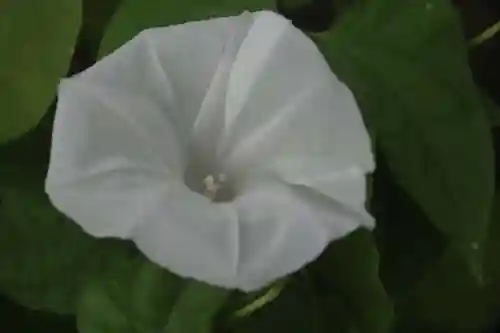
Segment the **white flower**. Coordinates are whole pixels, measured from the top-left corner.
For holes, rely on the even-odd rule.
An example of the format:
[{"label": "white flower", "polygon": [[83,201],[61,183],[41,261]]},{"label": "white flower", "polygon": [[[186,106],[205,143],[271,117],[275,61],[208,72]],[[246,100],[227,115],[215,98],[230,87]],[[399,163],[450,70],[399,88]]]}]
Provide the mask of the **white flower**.
[{"label": "white flower", "polygon": [[265,11],[147,30],[83,73],[61,82],[54,128],[50,166],[46,182],[46,190],[55,206],[77,222],[88,233],[95,236],[131,239],[148,258],[175,273],[224,287],[252,290],[299,269],[316,258],[331,241],[342,237],[360,226],[373,228],[373,219],[365,212],[365,174],[374,168],[369,138],[353,96],[346,86],[335,77],[313,42],[281,16]]}]

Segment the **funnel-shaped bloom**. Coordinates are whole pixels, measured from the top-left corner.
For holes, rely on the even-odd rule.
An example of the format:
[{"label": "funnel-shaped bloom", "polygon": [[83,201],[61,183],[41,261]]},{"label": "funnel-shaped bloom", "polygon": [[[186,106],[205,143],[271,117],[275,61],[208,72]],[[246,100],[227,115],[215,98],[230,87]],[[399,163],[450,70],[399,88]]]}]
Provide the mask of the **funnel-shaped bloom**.
[{"label": "funnel-shaped bloom", "polygon": [[146,30],[86,71],[61,82],[55,121],[50,166],[45,187],[55,206],[74,220],[88,233],[98,237],[115,237],[133,240],[141,251],[154,262],[178,274],[224,287],[252,290],[299,269],[318,256],[331,241],[342,237],[360,226],[373,227],[373,220],[365,211],[365,174],[374,168],[369,138],[353,96],[346,86],[336,78],[313,42],[281,16],[267,11]]}]

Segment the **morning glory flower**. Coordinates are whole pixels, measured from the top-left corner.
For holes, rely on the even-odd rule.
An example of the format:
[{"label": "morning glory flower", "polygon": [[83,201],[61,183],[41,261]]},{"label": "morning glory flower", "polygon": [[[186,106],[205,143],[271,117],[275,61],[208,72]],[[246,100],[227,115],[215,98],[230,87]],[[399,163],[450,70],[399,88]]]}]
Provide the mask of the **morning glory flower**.
[{"label": "morning glory flower", "polygon": [[152,261],[177,274],[228,288],[254,290],[296,271],[316,258],[332,240],[341,238],[360,227],[372,228],[375,222],[365,210],[365,175],[374,169],[369,137],[352,93],[332,72],[314,43],[286,19],[272,12],[264,11],[146,30],[84,72],[62,81],[59,90],[49,170],[46,181],[46,190],[54,205],[93,236],[129,239]]}]

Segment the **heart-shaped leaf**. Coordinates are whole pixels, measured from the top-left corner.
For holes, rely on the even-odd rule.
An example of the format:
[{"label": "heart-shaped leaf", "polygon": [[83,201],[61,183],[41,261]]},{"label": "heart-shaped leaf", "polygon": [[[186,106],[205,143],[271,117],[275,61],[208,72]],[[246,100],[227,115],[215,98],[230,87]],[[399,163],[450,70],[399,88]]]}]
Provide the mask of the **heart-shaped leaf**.
[{"label": "heart-shaped leaf", "polygon": [[46,112],[55,95],[59,79],[66,74],[71,60],[81,22],[81,0],[48,0],[44,1],[32,0],[6,0],[0,2],[0,53],[2,57],[0,68],[0,143],[17,138],[35,126]]}]

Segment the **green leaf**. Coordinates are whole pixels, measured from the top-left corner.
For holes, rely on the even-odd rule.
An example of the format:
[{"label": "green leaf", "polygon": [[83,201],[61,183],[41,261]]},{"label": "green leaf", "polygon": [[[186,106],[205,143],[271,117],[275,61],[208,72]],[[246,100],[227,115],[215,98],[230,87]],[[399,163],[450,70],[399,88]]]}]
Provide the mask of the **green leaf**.
[{"label": "green leaf", "polygon": [[468,264],[464,259],[455,249],[449,248],[436,264],[428,271],[426,275],[408,296],[408,297],[397,304],[398,314],[400,318],[398,332],[409,332],[411,327],[420,327],[422,332],[427,332],[431,329],[441,332],[470,333],[485,332],[490,325],[489,305],[482,285],[468,268]]},{"label": "green leaf", "polygon": [[213,320],[218,311],[221,309],[228,297],[230,291],[205,284],[200,282],[190,281],[180,296],[171,313],[168,319],[168,323],[162,333],[181,333],[185,332],[196,333],[210,333],[212,329]]},{"label": "green leaf", "polygon": [[500,311],[500,195],[498,192],[495,199],[495,204],[492,210],[492,217],[489,230],[488,241],[486,248],[484,274],[485,292],[488,298],[490,306],[490,313],[495,320],[498,320]]},{"label": "green leaf", "polygon": [[2,59],[0,66],[0,143],[17,138],[35,126],[43,116],[54,98],[59,79],[67,72],[75,44],[81,21],[81,3],[77,0],[5,0],[0,2],[0,52]]},{"label": "green leaf", "polygon": [[425,275],[428,269],[432,268],[448,245],[445,237],[428,219],[422,211],[400,187],[396,184],[384,158],[382,153],[377,153],[377,168],[373,176],[373,197],[371,201],[372,213],[377,222],[374,234],[380,256],[380,276],[386,289],[393,299],[398,299],[402,297],[416,285]]},{"label": "green leaf", "polygon": [[482,103],[467,66],[466,49],[457,15],[449,1],[375,0],[361,1],[344,15],[332,29],[316,38],[332,69],[353,91],[362,109],[366,123],[386,156],[390,167],[398,182],[411,196],[435,225],[459,248],[478,278],[481,274],[481,259],[488,223],[494,185],[493,154],[489,128]]},{"label": "green leaf", "polygon": [[490,96],[483,92],[482,95],[482,99],[484,107],[486,111],[487,118],[489,119],[490,124],[492,127],[496,127],[500,126],[500,108]]},{"label": "green leaf", "polygon": [[493,209],[492,216],[486,248],[483,280],[478,282],[468,269],[462,257],[455,251],[449,248],[445,253],[428,272],[426,276],[407,297],[398,304],[400,319],[397,332],[405,333],[410,332],[444,332],[463,333],[490,332],[486,329],[498,323],[500,307],[500,261],[499,257],[500,245],[500,197],[497,195]]},{"label": "green leaf", "polygon": [[[332,243],[329,247],[311,267],[311,273],[317,280],[321,294],[342,300],[347,306],[348,312],[355,325],[354,332],[373,333],[379,333],[390,332],[393,321],[393,306],[379,277],[379,256],[370,232],[360,228],[346,237]],[[335,312],[327,307],[328,315],[335,316]]]},{"label": "green leaf", "polygon": [[29,308],[65,313],[71,313],[74,309],[74,302],[80,279],[90,252],[95,244],[93,239],[85,234],[77,225],[63,216],[53,208],[48,199],[41,190],[20,186],[15,187],[0,187],[0,290]]},{"label": "green leaf", "polygon": [[184,23],[190,21],[208,19],[213,17],[237,15],[246,10],[251,11],[266,9],[272,9],[275,7],[274,0],[186,0],[181,2],[160,0],[144,0],[140,1],[132,0],[125,0],[119,11],[115,14],[109,27],[105,34],[99,53],[101,57],[109,53],[131,39],[140,32],[145,29],[157,26],[164,26]]},{"label": "green leaf", "polygon": [[113,264],[103,271],[101,275],[89,281],[81,291],[79,298],[77,314],[77,325],[80,333],[90,333],[137,332],[141,333],[160,332],[167,322],[169,314],[172,310],[185,282],[182,279],[155,265],[136,253],[129,256],[118,256],[114,258]]},{"label": "green leaf", "polygon": [[105,1],[97,0],[83,0],[83,25],[81,31],[80,38],[85,47],[85,51],[88,52],[88,56],[94,58],[97,53],[99,45],[103,36],[106,27],[110,19],[119,7],[123,0],[109,0]]}]

